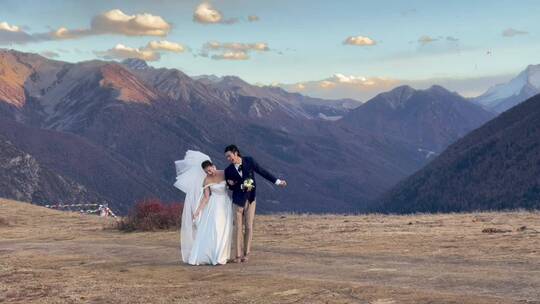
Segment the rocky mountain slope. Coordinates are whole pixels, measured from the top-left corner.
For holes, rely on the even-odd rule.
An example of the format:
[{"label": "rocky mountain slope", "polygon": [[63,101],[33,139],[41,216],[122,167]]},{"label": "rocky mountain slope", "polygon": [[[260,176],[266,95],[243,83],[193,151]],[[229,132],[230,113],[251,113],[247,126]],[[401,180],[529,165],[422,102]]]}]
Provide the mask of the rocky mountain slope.
[{"label": "rocky mountain slope", "polygon": [[518,208],[535,209],[540,208],[540,94],[505,112],[450,146],[446,151],[424,168],[396,186],[383,197],[375,209],[386,212],[436,212],[514,209]]},{"label": "rocky mountain slope", "polygon": [[65,176],[58,175],[31,155],[17,148],[11,141],[0,135],[0,197],[9,197],[24,201],[38,201],[44,204],[68,203],[102,203],[107,201],[101,195],[88,189],[84,186]]}]

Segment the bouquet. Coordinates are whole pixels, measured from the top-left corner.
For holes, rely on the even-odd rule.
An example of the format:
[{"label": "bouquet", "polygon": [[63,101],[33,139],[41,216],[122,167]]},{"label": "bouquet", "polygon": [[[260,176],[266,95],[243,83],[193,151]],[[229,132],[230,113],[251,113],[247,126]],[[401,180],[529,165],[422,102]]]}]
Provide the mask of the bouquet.
[{"label": "bouquet", "polygon": [[255,186],[254,184],[254,180],[250,178],[247,179],[246,178],[241,186],[241,189],[245,191],[252,191]]}]

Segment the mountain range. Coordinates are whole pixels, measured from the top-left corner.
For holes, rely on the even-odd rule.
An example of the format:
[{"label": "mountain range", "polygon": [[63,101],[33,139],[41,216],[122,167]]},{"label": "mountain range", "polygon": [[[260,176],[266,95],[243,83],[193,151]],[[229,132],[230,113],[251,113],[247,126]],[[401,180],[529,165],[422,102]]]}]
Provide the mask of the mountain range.
[{"label": "mountain range", "polygon": [[454,212],[484,210],[518,209],[518,208],[535,209],[540,208],[540,95],[537,95],[500,115],[456,142],[424,168],[400,183],[382,197],[373,209],[382,212],[408,213],[417,212]]},{"label": "mountain range", "polygon": [[[431,158],[460,137],[492,118],[494,114],[439,86],[420,91],[405,87],[381,94],[364,104],[351,100],[324,100],[287,92],[277,87],[251,85],[236,76],[215,77],[211,76],[191,77],[177,69],[154,68],[139,60],[127,60],[121,63],[96,60],[74,63],[51,60],[38,55],[10,50],[0,50],[0,133],[14,148],[26,153],[55,174],[83,187],[95,195],[86,199],[105,200],[117,211],[126,212],[135,201],[148,197],[157,197],[167,201],[180,201],[184,195],[172,187],[175,175],[173,161],[182,158],[188,148],[208,153],[220,168],[227,166],[222,150],[227,144],[236,143],[245,154],[253,156],[264,166],[289,182],[289,188],[279,190],[268,183],[260,183],[260,211],[339,212],[363,210],[368,203],[429,162]],[[41,196],[38,202],[44,204],[60,198]],[[76,200],[74,196],[66,196],[62,200]],[[61,192],[71,193],[67,185]],[[2,187],[19,187],[14,183]]]},{"label": "mountain range", "polygon": [[426,157],[432,157],[443,151],[448,145],[495,116],[496,115],[467,100],[458,94],[451,92],[440,86],[435,85],[426,90],[416,90],[408,86],[400,86],[388,92],[379,94],[361,106],[348,113],[339,123],[344,126],[348,126],[354,130],[367,130],[373,133],[379,133],[391,137],[401,139],[414,145],[420,151],[426,152]]}]

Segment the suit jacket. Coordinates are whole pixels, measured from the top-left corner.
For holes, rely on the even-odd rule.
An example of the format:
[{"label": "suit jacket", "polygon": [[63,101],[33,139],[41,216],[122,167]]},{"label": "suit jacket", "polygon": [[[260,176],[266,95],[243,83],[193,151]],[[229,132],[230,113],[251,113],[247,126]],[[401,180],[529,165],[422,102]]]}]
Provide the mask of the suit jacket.
[{"label": "suit jacket", "polygon": [[[232,200],[234,204],[243,207],[247,199],[251,203],[255,200],[257,187],[255,177],[255,173],[257,173],[269,181],[273,183],[277,182],[277,178],[265,169],[260,166],[252,157],[244,156],[242,159],[242,177],[238,172],[233,164],[230,164],[225,170],[225,180],[232,180],[236,183],[232,186],[227,183],[229,189],[232,190]],[[250,191],[245,191],[240,188],[242,184],[247,177],[253,179],[255,187]]]}]

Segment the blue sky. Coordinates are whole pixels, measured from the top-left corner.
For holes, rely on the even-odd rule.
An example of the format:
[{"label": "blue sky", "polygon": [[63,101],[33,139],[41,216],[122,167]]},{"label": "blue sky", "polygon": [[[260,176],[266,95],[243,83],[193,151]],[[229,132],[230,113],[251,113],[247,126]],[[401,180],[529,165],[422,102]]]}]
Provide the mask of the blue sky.
[{"label": "blue sky", "polygon": [[[94,17],[117,8],[129,16],[147,13],[162,18],[170,27],[165,35],[126,35],[116,30],[67,39],[45,39],[15,43],[0,33],[0,46],[24,51],[47,54],[55,59],[73,62],[98,58],[121,59],[122,54],[111,57],[111,51],[118,43],[130,48],[144,48],[148,42],[164,40],[184,46],[184,52],[160,52],[159,60],[151,61],[152,66],[178,68],[190,75],[210,74],[221,75],[236,75],[252,83],[273,84],[287,84],[289,89],[307,90],[312,95],[326,95],[310,87],[335,79],[346,79],[348,90],[341,90],[340,84],[323,88],[334,92],[328,97],[353,97],[358,83],[358,90],[384,90],[395,84],[408,83],[427,86],[431,82],[441,82],[466,95],[473,95],[486,89],[492,81],[502,81],[524,69],[529,64],[540,63],[540,6],[538,1],[313,1],[298,0],[280,1],[217,0],[208,2],[210,9],[220,11],[222,21],[237,17],[238,21],[231,24],[194,21],[194,14],[201,1],[23,1],[0,0],[0,21],[29,35],[39,35],[64,27],[70,30],[90,28]],[[264,44],[268,47],[263,51],[247,48],[241,60],[214,59],[232,50],[226,47],[208,51],[204,44],[212,41],[222,43]],[[371,39],[375,44],[370,46],[343,44],[346,38],[359,36]],[[247,16],[257,16],[258,21],[248,22]],[[478,84],[477,88],[469,88],[475,80]],[[336,78],[335,74],[343,75],[347,78]]]}]

